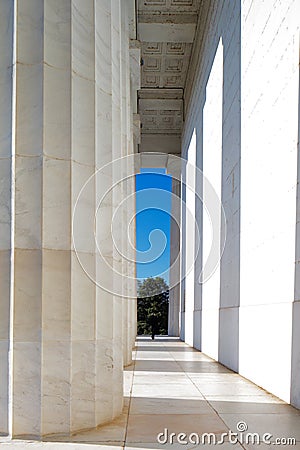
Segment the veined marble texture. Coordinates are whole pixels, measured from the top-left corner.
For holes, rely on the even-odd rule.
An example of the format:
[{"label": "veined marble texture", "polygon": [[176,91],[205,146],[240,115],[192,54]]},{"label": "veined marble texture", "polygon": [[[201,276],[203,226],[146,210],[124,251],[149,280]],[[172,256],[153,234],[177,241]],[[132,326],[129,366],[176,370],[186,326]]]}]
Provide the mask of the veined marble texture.
[{"label": "veined marble texture", "polygon": [[95,17],[94,0],[89,0],[82,2],[79,0],[73,0],[72,5],[72,63],[73,73],[83,79],[91,81],[95,81]]},{"label": "veined marble texture", "polygon": [[[20,2],[13,12],[13,2],[4,1],[0,7],[5,26],[0,28],[7,71],[0,74],[0,89],[6,110],[0,109],[0,163],[1,220],[0,261],[0,288],[5,300],[0,307],[1,388],[0,393],[1,432],[8,432],[8,411],[10,406],[13,436],[38,437],[51,434],[66,434],[92,427],[111,420],[121,413],[123,405],[123,364],[130,362],[135,312],[128,301],[113,294],[121,280],[113,272],[121,267],[121,276],[129,272],[130,265],[123,263],[119,254],[114,250],[111,235],[111,220],[126,191],[120,187],[106,197],[97,215],[97,202],[121,174],[110,168],[86,186],[82,194],[82,208],[72,224],[73,212],[79,193],[86,182],[99,168],[133,149],[129,54],[129,34],[124,2],[109,0],[98,1],[88,0],[29,0]],[[13,317],[10,318],[11,213],[10,208],[12,194],[14,199]],[[16,64],[12,73],[12,14],[16,13]],[[117,228],[121,245],[126,244],[127,235],[120,219]],[[111,293],[96,286],[95,280],[107,278]],[[8,109],[12,110],[12,89],[14,81],[16,104],[14,116],[7,114]],[[97,257],[95,236],[109,265]],[[8,369],[9,338],[12,339],[12,365],[10,375]],[[8,394],[9,374],[11,381],[11,399]],[[75,246],[72,239],[72,225],[76,235]],[[15,137],[15,156],[10,148]]]},{"label": "veined marble texture", "polygon": [[71,296],[71,279],[73,267],[72,258],[72,252],[65,250],[57,251],[53,249],[43,249],[43,295],[42,316],[43,339],[50,341],[56,340],[69,341],[71,334],[71,313],[73,313],[73,305],[70,300]]},{"label": "veined marble texture", "polygon": [[[171,228],[170,265],[170,282],[169,305],[168,331],[171,336],[178,336],[179,332],[179,304],[180,292],[179,294],[180,287],[178,283],[180,279],[180,220],[181,210],[179,201],[177,202],[173,197],[172,202],[172,215]],[[175,178],[178,176],[178,170],[176,170],[176,164],[168,164],[168,172],[171,173],[174,168],[175,176],[172,181],[172,194],[175,196],[180,197],[180,181]]]},{"label": "veined marble texture", "polygon": [[0,424],[1,434],[8,434],[9,425],[8,418],[9,396],[8,388],[9,386],[9,342],[8,338],[6,339],[0,338],[0,356],[1,360],[0,373],[1,382],[0,389],[0,411],[1,417]]},{"label": "veined marble texture", "polygon": [[13,350],[13,375],[12,422],[12,432],[13,436],[39,436],[41,433],[41,401],[42,397],[41,386],[42,362],[41,353],[42,349],[41,342],[37,341],[33,342],[15,342]]},{"label": "veined marble texture", "polygon": [[72,55],[71,51],[73,42],[71,33],[72,27],[72,8],[73,0],[49,0],[44,2],[44,60],[48,66],[66,70],[70,70]]},{"label": "veined marble texture", "polygon": [[[95,340],[96,326],[96,287],[89,277],[95,277],[96,261],[95,254],[80,252],[80,260],[83,264],[87,272],[83,271],[77,256],[74,251],[72,253],[71,262],[72,266],[71,270],[72,284],[72,309],[71,326],[72,338],[76,341],[91,341]],[[84,297],[84,303],[82,300]]]},{"label": "veined marble texture", "polygon": [[37,157],[42,155],[43,149],[43,88],[44,66],[42,61],[32,64],[23,62],[21,63],[17,62],[16,69],[16,88],[18,92],[16,106],[16,137],[16,154],[22,156],[33,156]]},{"label": "veined marble texture", "polygon": [[70,249],[71,241],[71,166],[70,161],[54,159],[45,157],[43,160],[43,189],[44,193],[43,198],[43,247],[49,249],[66,250]]},{"label": "veined marble texture", "polygon": [[95,132],[96,126],[95,95],[95,80],[89,80],[73,72],[72,75],[72,108],[73,112],[72,119],[72,160],[78,163],[89,165],[93,167],[95,166]]},{"label": "veined marble texture", "polygon": [[11,156],[6,158],[0,158],[0,178],[1,182],[0,189],[0,230],[1,234],[0,245],[0,251],[9,249],[11,245],[11,232],[10,234],[11,226],[11,183],[12,177],[11,173],[12,165],[12,160]]},{"label": "veined marble texture", "polygon": [[55,433],[65,433],[69,432],[71,419],[70,414],[71,399],[72,399],[70,390],[72,383],[71,372],[73,364],[71,356],[70,340],[43,340],[42,349],[42,364],[41,407],[42,414],[41,419],[41,427],[40,434],[45,435]]},{"label": "veined marble texture", "polygon": [[36,65],[42,63],[43,59],[44,43],[44,24],[45,14],[44,3],[37,0],[30,0],[27,2],[19,2],[16,13],[17,39],[16,46],[17,44],[17,61],[23,65]]},{"label": "veined marble texture", "polygon": [[15,183],[16,187],[15,200],[15,211],[16,215],[15,222],[15,246],[18,248],[41,249],[42,233],[41,225],[42,215],[42,203],[41,190],[42,182],[43,160],[41,156],[29,157],[21,156],[17,156],[15,160]]},{"label": "veined marble texture", "polygon": [[9,399],[9,343],[10,321],[10,292],[11,250],[11,204],[12,182],[12,165],[13,161],[12,154],[13,135],[12,126],[12,115],[13,101],[12,97],[13,87],[12,79],[13,67],[13,6],[12,2],[6,1],[1,4],[0,25],[0,52],[1,60],[0,83],[0,95],[1,99],[0,106],[0,297],[0,384],[0,433],[8,434],[9,424],[8,415]]},{"label": "veined marble texture", "polygon": [[42,304],[41,300],[42,294],[42,251],[37,249],[36,250],[26,249],[16,249],[14,257],[15,270],[14,275],[14,327],[13,334],[15,342],[39,342],[41,337],[41,324]]},{"label": "veined marble texture", "polygon": [[112,44],[111,39],[111,9],[110,0],[103,0],[105,1],[95,3],[95,74],[96,84],[99,89],[106,94],[111,95],[112,89],[112,77],[111,58],[112,60],[111,48]]},{"label": "veined marble texture", "polygon": [[[94,253],[95,251],[94,227],[95,217],[95,184],[93,175],[95,170],[94,167],[81,164],[76,162],[72,162],[72,202],[74,214],[72,218],[73,236],[73,240],[74,250],[84,252]],[[80,202],[80,206],[76,206],[76,201]],[[79,193],[81,198],[78,199]],[[86,183],[90,178],[90,182]]]},{"label": "veined marble texture", "polygon": [[72,155],[71,144],[71,122],[72,118],[71,107],[71,92],[72,88],[70,80],[71,75],[70,68],[64,69],[49,66],[44,64],[44,87],[43,91],[44,101],[44,106],[43,110],[44,118],[43,148],[46,155],[53,158],[61,160],[70,160]]},{"label": "veined marble texture", "polygon": [[75,430],[87,428],[92,428],[96,426],[95,405],[96,379],[96,368],[98,363],[95,357],[96,344],[94,340],[79,341],[73,340],[72,345],[72,356],[71,395],[72,399],[71,404],[71,430]]}]

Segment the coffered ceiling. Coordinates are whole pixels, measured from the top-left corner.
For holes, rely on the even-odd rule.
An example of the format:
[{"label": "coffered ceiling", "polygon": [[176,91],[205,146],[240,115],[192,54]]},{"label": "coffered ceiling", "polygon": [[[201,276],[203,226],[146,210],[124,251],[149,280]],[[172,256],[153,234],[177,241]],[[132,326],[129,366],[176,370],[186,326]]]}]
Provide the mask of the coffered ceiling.
[{"label": "coffered ceiling", "polygon": [[141,71],[141,89],[139,93],[139,112],[141,120],[142,132],[140,151],[157,151],[156,148],[149,148],[149,142],[152,147],[162,147],[160,138],[167,142],[166,136],[171,136],[165,150],[168,153],[173,148],[172,153],[180,153],[180,138],[183,121],[183,95],[197,22],[200,0],[138,0],[137,23],[138,38],[141,43],[142,66]]},{"label": "coffered ceiling", "polygon": [[184,87],[191,51],[192,44],[183,42],[155,42],[149,43],[142,43],[142,88],[182,88]]}]

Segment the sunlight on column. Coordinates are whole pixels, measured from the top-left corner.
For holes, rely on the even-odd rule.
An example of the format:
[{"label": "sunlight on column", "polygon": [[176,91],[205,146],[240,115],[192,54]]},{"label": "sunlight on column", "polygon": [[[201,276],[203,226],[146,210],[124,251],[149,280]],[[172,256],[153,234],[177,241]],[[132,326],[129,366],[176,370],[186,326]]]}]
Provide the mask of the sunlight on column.
[{"label": "sunlight on column", "polygon": [[189,345],[193,345],[193,330],[194,326],[193,322],[194,300],[194,287],[195,277],[194,270],[195,248],[195,174],[196,152],[196,132],[194,131],[188,151],[187,157],[188,163],[186,167],[186,234],[186,280],[185,303],[185,340]]},{"label": "sunlight on column", "polygon": [[[297,14],[284,3],[279,5],[271,16],[267,4],[260,12],[260,21],[256,21],[255,8],[262,6],[257,0],[248,15],[244,12],[242,26],[242,108],[242,153],[241,202],[243,206],[241,214],[241,273],[240,340],[240,373],[288,402],[290,398],[292,320],[292,303],[294,296],[295,227],[296,219],[297,142],[298,116],[298,83],[299,41],[297,27]],[[271,47],[268,35],[278,28]],[[260,34],[260,23],[267,23],[264,34]],[[288,28],[282,21],[282,16],[290,24]],[[249,40],[250,35],[257,38]]]},{"label": "sunlight on column", "polygon": [[[203,124],[203,169],[204,175],[212,185],[221,200],[222,147],[222,106],[223,98],[222,94],[223,86],[223,47],[222,40],[220,40],[211,71],[206,90],[206,102],[204,107]],[[220,268],[219,266],[210,279],[203,284],[202,315],[202,351],[215,359],[218,359],[219,321],[220,281]],[[204,207],[203,222],[203,264],[207,259],[210,251],[212,240],[212,231],[210,219]],[[204,188],[204,206],[206,194]],[[220,241],[220,233],[216,238]]]}]

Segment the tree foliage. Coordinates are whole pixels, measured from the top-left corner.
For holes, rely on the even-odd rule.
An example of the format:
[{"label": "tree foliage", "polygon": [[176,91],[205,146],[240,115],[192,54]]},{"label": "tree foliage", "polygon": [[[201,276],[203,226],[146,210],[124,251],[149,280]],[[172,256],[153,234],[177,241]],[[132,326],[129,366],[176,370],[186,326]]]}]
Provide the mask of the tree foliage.
[{"label": "tree foliage", "polygon": [[165,335],[168,334],[168,314],[169,292],[169,287],[163,278],[159,277],[151,278],[144,279],[143,282],[138,282],[138,332],[139,335],[147,335],[151,334],[151,317],[155,316],[157,319],[157,329],[156,334],[161,334]]}]

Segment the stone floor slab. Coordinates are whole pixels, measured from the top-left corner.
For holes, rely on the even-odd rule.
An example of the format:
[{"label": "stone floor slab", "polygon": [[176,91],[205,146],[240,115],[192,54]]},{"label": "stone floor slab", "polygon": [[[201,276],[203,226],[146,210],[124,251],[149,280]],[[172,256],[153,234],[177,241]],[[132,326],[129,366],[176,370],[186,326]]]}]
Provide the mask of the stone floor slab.
[{"label": "stone floor slab", "polygon": [[[223,445],[216,445],[224,450],[237,449],[253,450],[266,448],[267,444],[238,443],[234,445],[230,442],[229,431],[236,432],[238,423],[245,423],[249,432],[262,434],[271,433],[274,438],[296,438],[296,444],[288,447],[300,450],[300,411],[294,408],[235,373],[175,338],[161,338],[153,340],[144,337],[137,340],[136,361],[125,369],[124,382],[124,406],[123,415],[111,423],[90,431],[79,433],[69,438],[49,439],[45,442],[23,441],[0,438],[0,450],[20,450],[24,449],[53,450],[92,450],[96,449],[107,450],[144,450],[148,449],[187,450],[198,448],[192,441],[185,445],[176,442],[178,433],[185,433],[189,438],[194,432],[201,438],[203,433],[215,433],[215,440],[221,440],[221,433],[226,433]],[[160,444],[157,440],[157,434],[166,430],[170,433],[174,432],[173,443]],[[212,448],[216,446],[207,444],[200,447]],[[275,445],[280,448],[288,445]],[[243,436],[239,435],[241,441]]]}]

